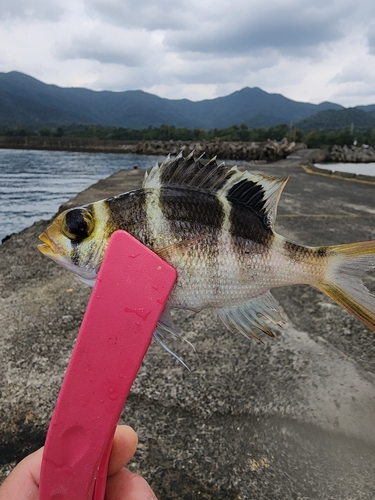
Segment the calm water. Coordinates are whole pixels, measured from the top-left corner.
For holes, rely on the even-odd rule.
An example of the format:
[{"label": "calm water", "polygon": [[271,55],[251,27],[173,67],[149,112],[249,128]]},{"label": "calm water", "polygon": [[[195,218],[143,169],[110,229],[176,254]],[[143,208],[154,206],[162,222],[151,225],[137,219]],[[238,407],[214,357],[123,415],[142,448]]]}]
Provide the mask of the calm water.
[{"label": "calm water", "polygon": [[[132,169],[135,164],[141,169],[149,168],[157,161],[155,156],[85,153],[14,150],[0,149],[0,242],[6,235],[20,231],[38,220],[48,219],[57,212],[60,205],[87,187],[121,169]],[[316,165],[328,169],[375,176],[375,164],[331,164],[329,165]]]},{"label": "calm water", "polygon": [[104,178],[121,169],[132,169],[135,164],[141,169],[150,168],[156,161],[156,156],[125,155],[86,153],[13,150],[0,149],[0,241],[7,235],[21,230],[29,226],[34,222],[41,219],[47,219],[54,215],[61,204],[100,179]]},{"label": "calm water", "polygon": [[375,176],[375,163],[362,164],[348,163],[332,163],[328,164],[316,164],[315,166],[319,168],[328,169],[334,171],[338,171],[366,175]]}]

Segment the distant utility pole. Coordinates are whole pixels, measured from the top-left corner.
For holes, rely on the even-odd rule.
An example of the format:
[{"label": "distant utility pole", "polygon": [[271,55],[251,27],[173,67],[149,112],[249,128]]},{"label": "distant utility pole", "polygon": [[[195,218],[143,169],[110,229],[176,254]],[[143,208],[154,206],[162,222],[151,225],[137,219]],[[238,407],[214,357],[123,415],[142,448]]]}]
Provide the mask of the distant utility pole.
[{"label": "distant utility pole", "polygon": [[295,142],[296,138],[296,127],[295,129],[294,124],[292,120],[290,123],[290,140],[294,142]]}]

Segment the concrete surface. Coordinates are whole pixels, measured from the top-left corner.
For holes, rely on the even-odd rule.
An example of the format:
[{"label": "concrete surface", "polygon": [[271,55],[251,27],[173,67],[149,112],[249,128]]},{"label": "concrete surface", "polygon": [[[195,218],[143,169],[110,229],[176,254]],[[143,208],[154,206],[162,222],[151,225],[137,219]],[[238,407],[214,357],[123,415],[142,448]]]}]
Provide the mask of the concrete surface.
[{"label": "concrete surface", "polygon": [[[122,421],[134,426],[140,437],[140,445],[130,468],[143,474],[151,484],[160,499],[238,499],[375,499],[375,338],[372,332],[318,291],[304,285],[275,290],[275,295],[291,322],[273,339],[265,339],[265,345],[228,332],[210,313],[175,312],[177,327],[198,350],[195,354],[187,343],[176,342],[174,349],[190,367],[190,372],[155,344],[150,347],[122,415]],[[36,250],[37,236],[47,225],[42,220],[0,245],[0,442],[1,478],[25,454],[41,445],[90,291],[68,272],[49,261]],[[375,182],[360,182],[306,173],[300,165],[305,159],[302,155],[275,164],[251,166],[247,169],[281,177],[292,175],[280,202],[276,231],[303,244],[324,245],[375,239]],[[88,189],[70,202],[69,206],[99,199],[133,188],[141,183],[143,171],[122,171]],[[366,284],[375,291],[375,273],[367,275]]]}]

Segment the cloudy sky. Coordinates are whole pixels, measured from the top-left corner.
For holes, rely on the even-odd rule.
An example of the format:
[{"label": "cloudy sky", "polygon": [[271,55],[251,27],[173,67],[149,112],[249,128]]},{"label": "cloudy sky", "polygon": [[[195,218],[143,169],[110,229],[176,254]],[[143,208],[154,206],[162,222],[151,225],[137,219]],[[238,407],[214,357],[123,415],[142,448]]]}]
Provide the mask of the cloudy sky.
[{"label": "cloudy sky", "polygon": [[271,93],[280,93],[295,100],[317,103],[328,100],[347,106],[375,103],[375,0],[102,0],[2,0],[0,12],[0,72],[21,71],[46,83],[103,90],[120,90],[140,89],[165,97],[198,100],[226,95],[247,86],[260,88]]}]

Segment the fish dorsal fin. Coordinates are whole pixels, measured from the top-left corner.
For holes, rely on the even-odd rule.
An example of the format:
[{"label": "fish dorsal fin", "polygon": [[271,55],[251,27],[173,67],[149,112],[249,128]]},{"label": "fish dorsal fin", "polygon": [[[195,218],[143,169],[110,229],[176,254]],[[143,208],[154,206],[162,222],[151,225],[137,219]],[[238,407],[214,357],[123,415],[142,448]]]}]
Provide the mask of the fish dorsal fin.
[{"label": "fish dorsal fin", "polygon": [[278,203],[283,189],[289,178],[281,179],[261,174],[257,174],[253,175],[247,172],[238,172],[237,175],[233,176],[219,192],[218,195],[224,196],[232,203],[236,203],[244,205],[248,208],[259,214],[270,228],[273,228],[276,217]]},{"label": "fish dorsal fin", "polygon": [[181,152],[175,159],[171,160],[169,155],[160,165],[157,161],[147,176],[146,174],[143,184],[143,188],[180,187],[191,187],[215,193],[223,187],[233,176],[237,175],[238,171],[236,167],[229,168],[224,162],[218,164],[215,157],[205,163],[201,162],[203,155],[194,160],[194,151],[192,151],[185,159]]},{"label": "fish dorsal fin", "polygon": [[186,187],[204,190],[216,195],[226,197],[230,202],[244,205],[261,216],[269,227],[273,228],[276,216],[278,202],[282,191],[288,179],[280,179],[260,174],[253,175],[248,172],[240,172],[236,166],[230,168],[223,162],[218,164],[215,157],[205,163],[201,162],[202,156],[195,160],[193,150],[185,159],[181,153],[172,161],[168,155],[160,165],[157,161],[148,175],[146,174],[143,184],[143,188],[179,187]]},{"label": "fish dorsal fin", "polygon": [[227,328],[231,331],[237,330],[245,336],[249,338],[254,337],[261,341],[259,334],[263,333],[271,337],[275,336],[267,323],[268,322],[280,327],[286,324],[286,320],[281,313],[277,302],[270,292],[266,293],[258,297],[252,299],[246,303],[216,310],[218,315]]}]

